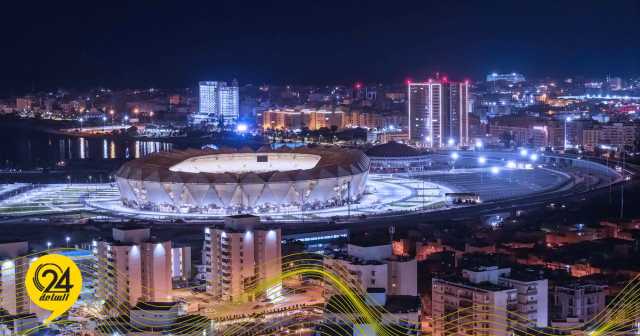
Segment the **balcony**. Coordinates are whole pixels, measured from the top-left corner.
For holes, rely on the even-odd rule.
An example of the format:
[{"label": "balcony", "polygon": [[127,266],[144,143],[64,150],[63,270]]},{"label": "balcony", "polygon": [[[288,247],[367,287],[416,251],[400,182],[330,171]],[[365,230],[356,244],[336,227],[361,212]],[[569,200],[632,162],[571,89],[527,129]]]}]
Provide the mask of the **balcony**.
[{"label": "balcony", "polygon": [[470,300],[473,300],[473,294],[468,292],[463,292],[459,294],[459,297],[462,298]]}]

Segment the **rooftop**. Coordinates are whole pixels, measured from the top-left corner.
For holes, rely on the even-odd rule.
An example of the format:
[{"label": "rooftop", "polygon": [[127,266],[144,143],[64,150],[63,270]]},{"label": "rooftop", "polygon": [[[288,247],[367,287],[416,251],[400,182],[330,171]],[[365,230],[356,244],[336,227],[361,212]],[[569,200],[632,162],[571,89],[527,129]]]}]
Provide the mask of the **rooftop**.
[{"label": "rooftop", "polygon": [[132,309],[137,310],[169,310],[177,306],[179,304],[176,302],[138,302],[134,308]]},{"label": "rooftop", "polygon": [[[201,150],[191,149],[176,151],[154,153],[143,158],[127,162],[121,166],[115,174],[118,178],[147,181],[185,183],[241,183],[281,182],[314,179],[332,178],[362,173],[369,170],[369,158],[358,150],[324,146],[294,148],[282,147],[278,149],[263,147],[255,151],[250,148],[227,148],[216,150],[207,149]],[[309,157],[314,162],[308,161]]]},{"label": "rooftop", "polygon": [[[420,310],[421,306],[420,298],[417,296],[395,295],[390,295],[386,297],[386,303],[383,309],[390,313],[395,314],[417,312]],[[326,305],[326,310],[329,312],[339,314],[353,314],[357,312],[355,311],[353,305],[344,304],[350,300],[344,295],[332,295]],[[360,297],[360,298],[364,301],[364,298]]]},{"label": "rooftop", "polygon": [[366,151],[366,154],[370,157],[403,157],[420,156],[426,153],[407,145],[397,142],[391,141],[384,144],[378,145],[373,147]]},{"label": "rooftop", "polygon": [[511,290],[512,288],[505,286],[488,282],[473,283],[466,279],[460,276],[453,275],[451,276],[447,276],[439,278],[438,279],[452,284],[469,288],[474,288],[487,291],[496,292],[507,290]]}]

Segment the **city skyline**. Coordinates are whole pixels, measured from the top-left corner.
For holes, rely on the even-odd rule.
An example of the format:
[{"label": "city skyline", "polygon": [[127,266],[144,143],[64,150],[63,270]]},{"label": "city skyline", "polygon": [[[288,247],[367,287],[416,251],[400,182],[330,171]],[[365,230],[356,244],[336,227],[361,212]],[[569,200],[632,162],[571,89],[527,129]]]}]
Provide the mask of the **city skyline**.
[{"label": "city skyline", "polygon": [[[42,10],[30,11],[29,25],[25,25],[19,15],[9,16],[0,25],[7,52],[2,55],[0,89],[1,95],[62,87],[186,87],[208,78],[230,81],[236,77],[240,83],[274,83],[315,84],[365,82],[395,82],[411,76],[437,72],[447,73],[453,78],[481,78],[490,72],[520,72],[530,77],[582,75],[587,76],[627,76],[640,73],[640,51],[634,43],[638,36],[634,25],[640,9],[637,2],[625,1],[612,4],[593,1],[578,1],[522,3],[499,1],[490,6],[480,3],[467,2],[455,4],[423,3],[405,6],[376,3],[366,6],[358,2],[344,4],[328,2],[308,8],[296,2],[242,7],[228,3],[216,4],[192,3],[185,5],[199,9],[188,14],[177,14],[173,3],[112,5],[103,7],[78,3],[49,5],[41,4]],[[14,3],[9,5],[10,12],[25,12],[24,5]]]},{"label": "city skyline", "polygon": [[0,58],[0,335],[323,335],[327,336],[552,335],[640,335],[640,310],[637,304],[640,264],[640,190],[640,40],[638,0],[611,2],[584,0],[409,2],[368,1],[178,2],[141,2],[8,4],[0,28],[4,51]]}]

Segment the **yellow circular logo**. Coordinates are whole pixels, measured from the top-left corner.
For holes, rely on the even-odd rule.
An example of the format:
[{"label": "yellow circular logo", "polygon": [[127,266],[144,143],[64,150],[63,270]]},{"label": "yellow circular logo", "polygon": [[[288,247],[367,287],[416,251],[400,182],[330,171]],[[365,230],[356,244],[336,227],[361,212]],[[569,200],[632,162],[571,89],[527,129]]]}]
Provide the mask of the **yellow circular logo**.
[{"label": "yellow circular logo", "polygon": [[49,323],[67,311],[76,301],[80,293],[82,286],[82,276],[78,267],[74,261],[65,256],[57,254],[50,254],[40,257],[31,263],[27,272],[25,279],[25,283],[28,295],[33,302],[39,307],[52,312],[50,316],[43,323]]}]

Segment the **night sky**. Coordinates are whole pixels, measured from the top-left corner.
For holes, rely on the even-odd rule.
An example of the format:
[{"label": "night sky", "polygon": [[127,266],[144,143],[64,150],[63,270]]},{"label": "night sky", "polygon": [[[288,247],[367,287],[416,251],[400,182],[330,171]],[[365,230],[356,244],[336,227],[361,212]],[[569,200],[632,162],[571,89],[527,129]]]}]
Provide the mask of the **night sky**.
[{"label": "night sky", "polygon": [[130,0],[121,2],[115,1],[5,1],[0,22],[0,95],[19,94],[33,89],[44,90],[58,87],[81,88],[102,85],[118,88],[151,86],[169,88],[192,86],[199,80],[237,79],[242,83],[275,83],[314,84],[382,81],[386,82],[401,81],[406,77],[420,78],[438,70],[453,77],[479,79],[490,71],[521,72],[531,77],[578,75],[640,75],[640,1],[561,1],[488,1],[431,0],[409,1],[239,1],[168,2],[158,1]]}]

